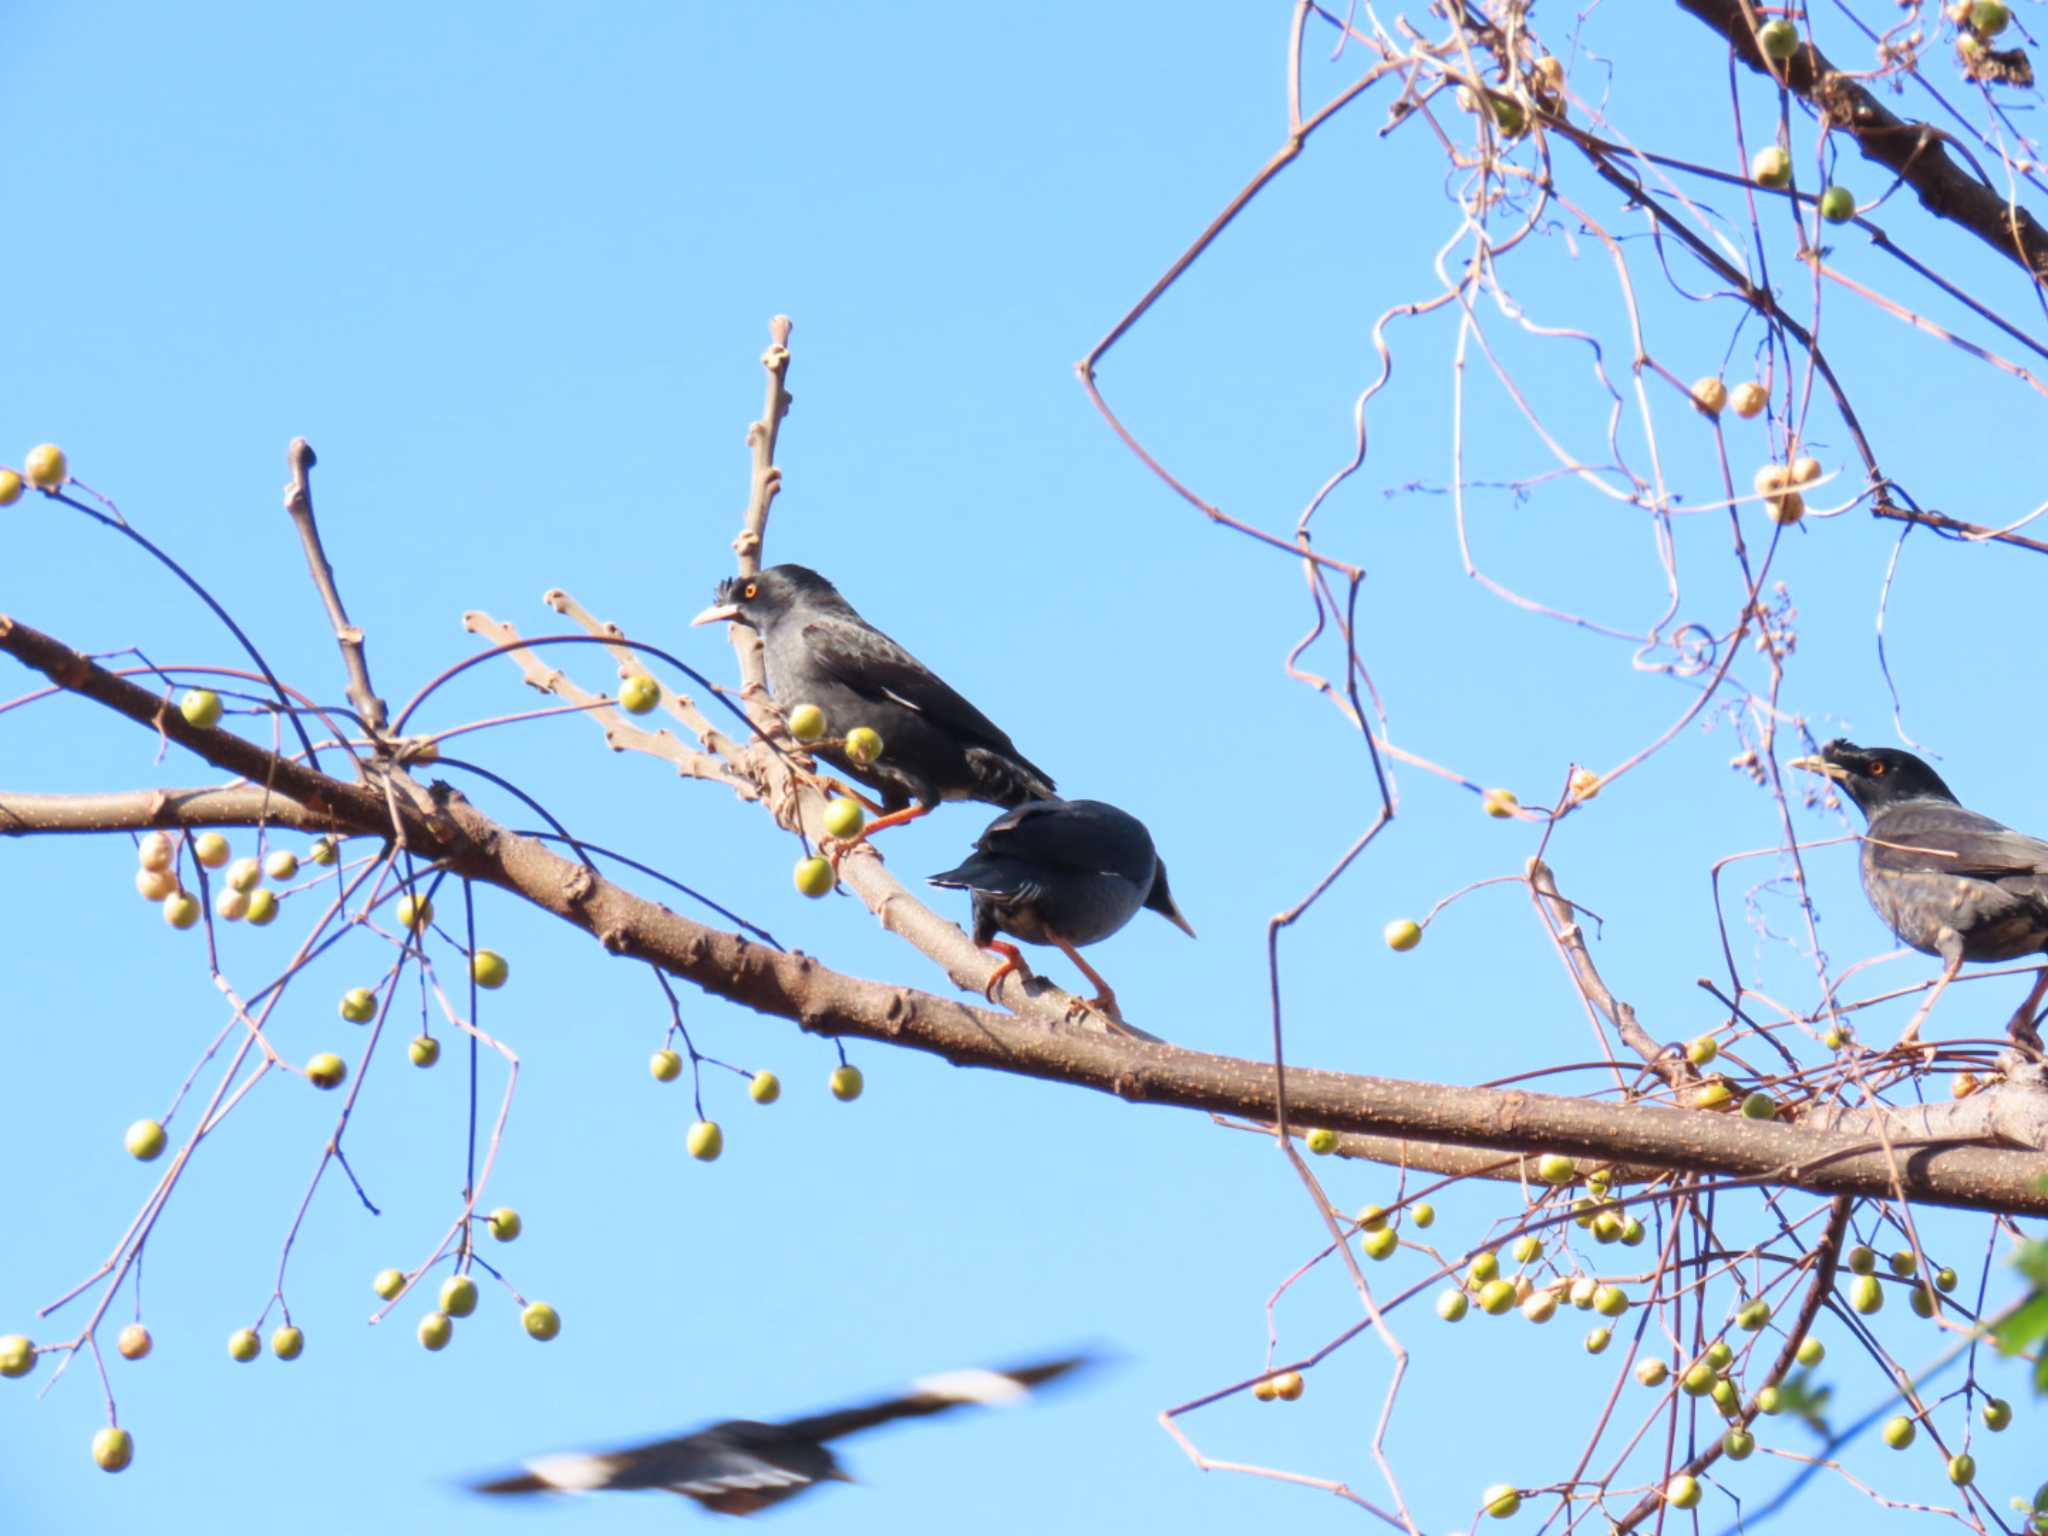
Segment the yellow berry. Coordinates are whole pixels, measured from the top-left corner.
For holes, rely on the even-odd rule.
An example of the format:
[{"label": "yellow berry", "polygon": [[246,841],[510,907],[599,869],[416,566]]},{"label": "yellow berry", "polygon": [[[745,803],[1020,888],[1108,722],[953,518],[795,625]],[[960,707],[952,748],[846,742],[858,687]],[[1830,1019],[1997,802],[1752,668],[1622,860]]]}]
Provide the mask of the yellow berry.
[{"label": "yellow berry", "polygon": [[1423,931],[1420,925],[1412,919],[1403,918],[1389,921],[1383,931],[1383,937],[1388,947],[1398,952],[1405,952],[1413,949],[1421,942]]},{"label": "yellow berry", "polygon": [[272,1353],[282,1361],[293,1361],[302,1353],[304,1344],[303,1331],[294,1326],[286,1325],[274,1330],[271,1340]]},{"label": "yellow berry", "polygon": [[109,1473],[117,1473],[127,1468],[132,1463],[134,1447],[132,1435],[126,1429],[111,1426],[100,1429],[95,1435],[92,1444],[92,1455],[97,1465]]},{"label": "yellow berry", "polygon": [[211,689],[196,689],[184,694],[179,705],[181,716],[194,728],[204,730],[213,728],[222,717],[223,705],[218,694]]},{"label": "yellow berry", "polygon": [[1468,1297],[1462,1290],[1447,1289],[1439,1293],[1435,1305],[1439,1317],[1448,1322],[1457,1322],[1467,1315],[1469,1304]]},{"label": "yellow berry", "polygon": [[270,853],[265,862],[265,872],[274,880],[289,880],[297,874],[299,867],[299,862],[296,856],[287,850],[278,849]]},{"label": "yellow berry", "polygon": [[827,835],[841,840],[855,837],[862,829],[865,819],[861,805],[851,798],[835,797],[828,802],[823,815],[823,824]]},{"label": "yellow berry", "polygon": [[1717,376],[1705,376],[1695,381],[1691,387],[1691,396],[1696,406],[1703,412],[1711,416],[1716,416],[1727,406],[1729,395],[1727,385]]},{"label": "yellow berry", "polygon": [[247,1363],[254,1360],[261,1352],[261,1341],[254,1329],[244,1328],[232,1332],[228,1345],[228,1351],[232,1359],[240,1363]]},{"label": "yellow berry", "polygon": [[452,1322],[446,1314],[434,1310],[423,1316],[417,1327],[417,1336],[421,1344],[430,1351],[438,1351],[445,1347],[452,1337]]},{"label": "yellow berry", "polygon": [[1665,1490],[1665,1497],[1674,1508],[1690,1509],[1698,1505],[1702,1496],[1701,1486],[1696,1478],[1689,1474],[1681,1474],[1668,1481]]},{"label": "yellow berry", "polygon": [[25,1335],[13,1334],[0,1337],[0,1377],[17,1379],[31,1373],[37,1357],[35,1346]]},{"label": "yellow berry", "polygon": [[125,1144],[131,1156],[141,1161],[151,1161],[161,1154],[168,1141],[163,1125],[152,1119],[135,1121],[126,1131]]},{"label": "yellow berry", "polygon": [[24,484],[21,476],[11,469],[0,469],[0,506],[8,506],[18,502],[23,494]]},{"label": "yellow berry", "polygon": [[478,1289],[474,1280],[467,1275],[451,1275],[443,1281],[439,1291],[440,1311],[453,1318],[464,1318],[474,1313],[478,1300]]},{"label": "yellow berry", "polygon": [[201,833],[193,842],[192,849],[194,856],[201,865],[210,868],[217,868],[227,865],[231,856],[231,845],[225,836],[217,832]]},{"label": "yellow berry", "polygon": [[1304,1379],[1299,1372],[1289,1371],[1272,1378],[1275,1394],[1280,1400],[1291,1401],[1298,1400],[1303,1394],[1305,1387]]},{"label": "yellow berry", "polygon": [[194,896],[182,891],[177,891],[163,901],[161,909],[164,919],[170,926],[181,930],[190,929],[198,922],[201,914],[200,904]]},{"label": "yellow berry", "polygon": [[1730,401],[1731,407],[1739,417],[1746,419],[1753,418],[1762,412],[1768,400],[1767,392],[1760,383],[1751,381],[1740,384],[1731,392]]},{"label": "yellow berry", "polygon": [[651,1055],[649,1065],[650,1071],[657,1081],[666,1082],[675,1080],[681,1073],[683,1065],[681,1056],[673,1050],[661,1049]]},{"label": "yellow berry", "polygon": [[855,763],[864,766],[870,765],[881,757],[884,749],[883,740],[877,732],[867,726],[860,726],[848,732],[844,749],[847,757]]},{"label": "yellow berry", "polygon": [[847,1063],[835,1069],[828,1080],[828,1087],[834,1098],[844,1102],[850,1102],[859,1098],[864,1090],[864,1079],[859,1069]]},{"label": "yellow berry", "polygon": [[398,1296],[404,1290],[406,1277],[403,1272],[395,1268],[387,1268],[378,1272],[373,1281],[373,1289],[380,1298],[389,1301]]},{"label": "yellow berry", "polygon": [[377,1010],[377,1001],[375,993],[370,988],[358,987],[350,990],[344,994],[338,1006],[339,1015],[346,1021],[359,1024],[368,1022],[375,1017]]},{"label": "yellow berry", "polygon": [[1362,1242],[1362,1246],[1367,1255],[1374,1260],[1383,1261],[1392,1255],[1398,1247],[1398,1235],[1391,1227],[1383,1227],[1379,1230],[1366,1233]]},{"label": "yellow berry", "polygon": [[659,683],[649,675],[640,672],[624,680],[619,693],[619,703],[627,712],[637,715],[646,714],[654,709],[660,700],[661,692]]},{"label": "yellow berry", "polygon": [[794,881],[797,889],[805,896],[815,898],[824,896],[832,890],[835,880],[831,864],[823,857],[813,856],[802,860],[795,866]]},{"label": "yellow berry", "polygon": [[1512,791],[1502,788],[1492,788],[1483,792],[1482,805],[1487,815],[1499,819],[1506,819],[1515,816],[1520,803]]},{"label": "yellow berry", "polygon": [[53,490],[62,485],[69,477],[68,463],[65,454],[57,445],[45,443],[31,450],[25,459],[23,467],[28,484],[40,490]]},{"label": "yellow berry", "polygon": [[778,1100],[781,1092],[779,1079],[774,1072],[764,1070],[755,1074],[749,1084],[749,1096],[755,1103],[763,1105],[772,1104]]},{"label": "yellow berry", "polygon": [[488,990],[494,990],[503,986],[509,977],[509,963],[498,952],[488,949],[478,949],[472,959],[472,975],[478,986]]},{"label": "yellow berry", "polygon": [[716,1122],[701,1119],[690,1127],[686,1137],[686,1148],[692,1157],[706,1162],[716,1160],[723,1151],[723,1132]]},{"label": "yellow berry", "polygon": [[424,929],[433,924],[434,910],[430,901],[424,896],[409,892],[400,897],[396,905],[396,919],[400,927],[407,930]]},{"label": "yellow berry", "polygon": [[509,1242],[518,1238],[523,1230],[523,1220],[515,1209],[505,1207],[494,1209],[489,1215],[487,1224],[492,1237],[501,1242]]},{"label": "yellow berry", "polygon": [[826,727],[826,718],[822,710],[812,704],[799,704],[792,709],[788,716],[789,729],[796,740],[807,743],[816,740],[823,735]]},{"label": "yellow berry", "polygon": [[330,1090],[339,1086],[346,1079],[347,1067],[342,1058],[334,1053],[318,1053],[305,1064],[305,1076],[318,1089]]},{"label": "yellow berry", "polygon": [[553,1339],[559,1334],[561,1326],[559,1315],[553,1307],[543,1302],[532,1302],[524,1308],[521,1315],[522,1325],[529,1336],[538,1341],[546,1342]]},{"label": "yellow berry", "polygon": [[1481,1496],[1481,1507],[1488,1516],[1505,1519],[1517,1513],[1521,1505],[1521,1494],[1512,1484],[1496,1484],[1487,1488]]},{"label": "yellow berry", "polygon": [[133,1361],[147,1357],[153,1347],[153,1339],[147,1327],[138,1322],[129,1324],[122,1328],[117,1339],[117,1349],[123,1358]]},{"label": "yellow berry", "polygon": [[1337,1134],[1328,1128],[1316,1128],[1308,1131],[1305,1138],[1306,1147],[1312,1154],[1327,1155],[1335,1151],[1338,1144]]},{"label": "yellow berry", "polygon": [[409,1046],[409,1058],[416,1067],[424,1069],[433,1067],[437,1063],[440,1053],[440,1043],[435,1037],[424,1035],[413,1038]]}]

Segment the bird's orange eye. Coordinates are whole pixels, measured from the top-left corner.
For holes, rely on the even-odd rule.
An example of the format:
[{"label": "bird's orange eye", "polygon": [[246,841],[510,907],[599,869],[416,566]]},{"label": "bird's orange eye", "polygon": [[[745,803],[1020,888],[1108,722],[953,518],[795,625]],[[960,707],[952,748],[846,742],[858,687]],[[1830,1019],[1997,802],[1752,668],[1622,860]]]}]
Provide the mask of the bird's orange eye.
[{"label": "bird's orange eye", "polygon": [[748,600],[755,598],[758,592],[758,583],[749,582],[745,587],[743,593],[743,597]]},{"label": "bird's orange eye", "polygon": [[1882,777],[1886,771],[1886,765],[1882,760],[1872,762],[1868,771],[1872,777]]}]

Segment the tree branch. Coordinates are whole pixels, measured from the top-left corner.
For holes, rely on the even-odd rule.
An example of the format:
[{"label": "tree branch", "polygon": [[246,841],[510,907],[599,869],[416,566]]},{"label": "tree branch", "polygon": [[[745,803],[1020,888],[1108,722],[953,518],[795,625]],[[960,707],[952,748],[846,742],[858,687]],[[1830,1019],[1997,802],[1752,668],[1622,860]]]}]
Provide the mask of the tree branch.
[{"label": "tree branch", "polygon": [[[30,627],[0,615],[0,647],[67,689],[105,705],[243,778],[271,781],[306,813],[367,836],[403,831],[412,847],[462,876],[502,888],[594,935],[609,952],[649,962],[705,991],[824,1035],[851,1035],[928,1052],[950,1061],[1094,1089],[1136,1103],[1164,1104],[1263,1120],[1276,1116],[1273,1065],[1018,1018],[908,988],[843,975],[800,953],[783,953],[682,917],[493,822],[445,784],[390,798],[327,778],[220,729],[196,730],[152,694]],[[2048,1156],[2038,1133],[2019,1151],[1943,1133],[1944,1109],[1964,1110],[1981,1097],[1975,1134],[1997,1133],[1995,1102],[2039,1103],[2040,1085],[2015,1083],[1955,1106],[1917,1106],[1898,1113],[1891,1151],[1868,1137],[1648,1105],[1618,1105],[1546,1095],[1289,1068],[1285,1082],[1291,1114],[1304,1123],[1376,1137],[1383,1157],[1391,1137],[1407,1167],[1430,1168],[1440,1147],[1492,1149],[1504,1155],[1541,1149],[1601,1160],[1788,1185],[1819,1192],[2048,1215]],[[860,874],[888,878],[876,860],[861,859]],[[151,792],[138,792],[124,812],[139,816]],[[12,797],[18,817],[29,797]]]}]

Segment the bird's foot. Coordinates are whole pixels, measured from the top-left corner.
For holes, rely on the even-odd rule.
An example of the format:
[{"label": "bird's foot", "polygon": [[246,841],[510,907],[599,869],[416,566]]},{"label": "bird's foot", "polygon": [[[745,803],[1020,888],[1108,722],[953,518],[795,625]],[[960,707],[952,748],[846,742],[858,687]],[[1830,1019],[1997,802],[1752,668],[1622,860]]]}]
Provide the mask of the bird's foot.
[{"label": "bird's foot", "polygon": [[2037,1061],[2044,1059],[2044,1043],[2035,1021],[2024,1013],[2015,1015],[2008,1024],[2006,1032],[2017,1050]]},{"label": "bird's foot", "polygon": [[817,780],[821,788],[828,793],[851,799],[861,805],[867,814],[878,817],[884,814],[884,806],[834,776],[820,775]]},{"label": "bird's foot", "polygon": [[1097,996],[1086,999],[1076,997],[1070,1000],[1066,1010],[1066,1021],[1070,1023],[1081,1023],[1090,1012],[1100,1014],[1114,1025],[1121,1027],[1122,1023],[1119,1005],[1113,992],[1105,987]]},{"label": "bird's foot", "polygon": [[826,859],[837,881],[842,860],[857,850],[865,850],[873,857],[880,859],[880,853],[867,845],[864,835],[858,834],[851,838],[842,839],[826,837],[819,840],[817,846],[818,854]]},{"label": "bird's foot", "polygon": [[982,947],[1004,956],[1003,962],[989,977],[983,989],[983,994],[992,1005],[996,1003],[996,989],[1005,978],[1014,973],[1027,980],[1032,976],[1020,952],[1015,946],[996,940]]},{"label": "bird's foot", "polygon": [[867,824],[861,836],[870,837],[877,832],[912,821],[928,814],[935,808],[932,804],[916,803],[902,809],[882,815]]}]

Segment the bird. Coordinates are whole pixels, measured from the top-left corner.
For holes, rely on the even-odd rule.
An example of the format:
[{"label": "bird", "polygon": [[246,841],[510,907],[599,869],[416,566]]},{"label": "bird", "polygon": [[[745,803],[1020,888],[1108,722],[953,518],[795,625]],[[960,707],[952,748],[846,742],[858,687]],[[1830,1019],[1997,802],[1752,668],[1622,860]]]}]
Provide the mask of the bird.
[{"label": "bird", "polygon": [[606,1451],[552,1455],[526,1460],[524,1472],[470,1484],[473,1491],[495,1495],[662,1489],[685,1496],[716,1513],[746,1516],[799,1495],[826,1481],[849,1481],[828,1442],[899,1419],[930,1416],[962,1406],[1010,1404],[1027,1398],[1034,1389],[1091,1362],[1089,1356],[1078,1355],[1015,1368],[957,1370],[919,1379],[899,1396],[779,1422],[728,1419],[684,1435]]},{"label": "bird", "polygon": [[1005,957],[983,990],[991,997],[1003,977],[1024,967],[1020,950],[995,938],[999,931],[1031,943],[1057,946],[1099,991],[1087,1005],[1115,1015],[1115,992],[1077,951],[1120,931],[1142,907],[1159,913],[1194,938],[1195,931],[1178,908],[1147,828],[1136,818],[1104,801],[1047,799],[1032,800],[994,819],[975,843],[975,852],[959,867],[928,877],[934,887],[970,890],[974,943]]},{"label": "bird", "polygon": [[[882,814],[865,827],[868,834],[923,816],[945,800],[973,800],[1008,808],[1055,794],[1053,778],[1022,755],[1009,736],[903,647],[867,622],[825,577],[802,565],[782,564],[720,582],[713,604],[691,620],[694,626],[727,620],[753,628],[761,635],[769,690],[786,711],[807,703],[820,709],[837,736],[814,749],[836,768],[880,793]],[[884,750],[873,762],[860,762],[843,750],[846,733],[863,725],[880,734]]]},{"label": "bird", "polygon": [[[1860,864],[1865,894],[1878,916],[1904,944],[1944,961],[1941,977],[1903,1032],[1898,1047],[1911,1047],[1932,1007],[1965,962],[2001,962],[2048,950],[2048,844],[1963,807],[1936,771],[1920,758],[1895,748],[1864,748],[1836,738],[1815,756],[1795,759],[1790,766],[1820,773],[1839,785],[1867,817]],[[2039,1052],[2042,1043],[2033,1019],[2048,989],[2048,966],[2043,967],[2028,997],[2008,1023],[2007,1032],[2016,1043]]]}]

